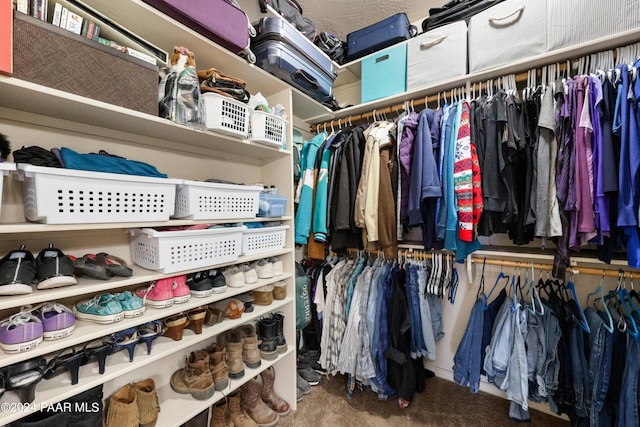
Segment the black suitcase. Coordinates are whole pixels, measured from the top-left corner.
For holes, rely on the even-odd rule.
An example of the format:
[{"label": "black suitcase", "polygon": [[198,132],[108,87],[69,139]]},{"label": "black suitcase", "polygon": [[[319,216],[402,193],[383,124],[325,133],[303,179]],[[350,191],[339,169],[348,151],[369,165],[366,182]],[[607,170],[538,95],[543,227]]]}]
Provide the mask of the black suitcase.
[{"label": "black suitcase", "polygon": [[347,50],[345,62],[349,62],[391,46],[413,37],[417,34],[417,28],[410,23],[405,13],[398,13],[374,24],[350,33],[347,36]]},{"label": "black suitcase", "polygon": [[454,22],[464,20],[468,23],[470,18],[474,15],[496,4],[500,3],[505,0],[452,0],[439,8],[433,8],[429,10],[429,17],[422,22],[422,28],[423,32]]}]

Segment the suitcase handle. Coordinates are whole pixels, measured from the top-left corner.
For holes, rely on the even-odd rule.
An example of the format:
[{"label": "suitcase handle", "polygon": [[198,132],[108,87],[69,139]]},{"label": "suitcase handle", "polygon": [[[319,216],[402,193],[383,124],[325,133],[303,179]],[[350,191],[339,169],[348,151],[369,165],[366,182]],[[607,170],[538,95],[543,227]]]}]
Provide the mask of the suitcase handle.
[{"label": "suitcase handle", "polygon": [[436,45],[448,38],[448,35],[442,35],[442,36],[436,39],[429,42],[422,43],[421,42],[420,47],[422,50],[427,49]]},{"label": "suitcase handle", "polygon": [[296,80],[299,80],[316,90],[320,88],[320,84],[318,82],[315,78],[305,71],[301,69],[297,69],[293,74],[293,78]]},{"label": "suitcase handle", "polygon": [[[489,23],[498,23],[499,21],[503,21],[512,17],[516,15],[522,15],[525,9],[525,5],[522,5],[517,9],[509,14],[502,17],[497,17],[490,18],[488,19]],[[508,25],[510,24],[506,24],[504,25]]]}]

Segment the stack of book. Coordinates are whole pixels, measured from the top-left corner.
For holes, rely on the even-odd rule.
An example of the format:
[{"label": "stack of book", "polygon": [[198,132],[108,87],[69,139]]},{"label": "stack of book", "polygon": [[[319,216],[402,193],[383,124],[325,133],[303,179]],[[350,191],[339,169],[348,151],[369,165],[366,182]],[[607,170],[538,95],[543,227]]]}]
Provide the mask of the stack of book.
[{"label": "stack of book", "polygon": [[56,3],[53,12],[52,24],[59,27],[93,40],[98,41],[101,26],[94,21],[88,18],[84,18],[78,14],[71,11],[65,7],[60,3]]}]

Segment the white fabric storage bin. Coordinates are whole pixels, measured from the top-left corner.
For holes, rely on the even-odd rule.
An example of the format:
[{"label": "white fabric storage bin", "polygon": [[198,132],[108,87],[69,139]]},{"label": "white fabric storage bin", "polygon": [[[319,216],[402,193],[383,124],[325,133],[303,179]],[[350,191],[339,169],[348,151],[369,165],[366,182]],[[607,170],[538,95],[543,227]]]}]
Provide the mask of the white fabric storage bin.
[{"label": "white fabric storage bin", "polygon": [[182,180],[66,169],[19,164],[17,167],[18,179],[23,181],[24,205],[25,216],[31,221],[53,224],[105,223],[167,221],[174,214],[176,187]]},{"label": "white fabric storage bin", "polygon": [[259,206],[259,197],[263,187],[227,184],[185,180],[177,186],[175,213],[174,217],[198,220],[221,219],[243,219],[256,217]]},{"label": "white fabric storage bin", "polygon": [[636,0],[549,0],[547,8],[547,41],[549,50],[554,50],[579,44],[618,33],[640,28],[640,3]]},{"label": "white fabric storage bin", "polygon": [[547,2],[543,0],[506,0],[479,13],[471,18],[468,26],[469,68],[470,73],[492,68],[547,52],[546,39]]},{"label": "white fabric storage bin", "polygon": [[8,174],[16,169],[16,167],[15,163],[5,162],[1,162],[0,165],[0,214],[1,212],[1,207],[2,197],[3,191],[4,177],[8,175]]},{"label": "white fabric storage bin", "polygon": [[422,34],[408,41],[407,50],[407,90],[412,91],[441,81],[463,76],[467,73],[467,26],[465,21],[460,21],[442,26]]},{"label": "white fabric storage bin", "polygon": [[287,225],[259,228],[250,228],[243,231],[242,252],[243,256],[259,254],[285,248],[286,242],[286,230],[290,227]]},{"label": "white fabric storage bin", "polygon": [[208,130],[216,131],[238,136],[242,138],[246,138],[249,131],[249,125],[250,109],[246,104],[227,97],[212,93],[206,93],[202,95],[205,108],[205,125]]},{"label": "white fabric storage bin", "polygon": [[241,253],[242,243],[242,234],[246,227],[240,226],[198,230],[162,231],[147,228],[130,230],[130,243],[131,257],[134,263],[146,269],[160,271],[166,274],[191,269],[212,267],[218,264],[236,261]]}]

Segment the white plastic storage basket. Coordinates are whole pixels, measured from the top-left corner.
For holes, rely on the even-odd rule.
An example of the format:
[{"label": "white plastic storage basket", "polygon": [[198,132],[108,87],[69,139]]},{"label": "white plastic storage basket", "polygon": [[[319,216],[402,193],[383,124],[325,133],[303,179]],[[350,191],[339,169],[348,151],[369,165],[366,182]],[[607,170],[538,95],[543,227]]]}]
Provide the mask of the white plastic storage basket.
[{"label": "white plastic storage basket", "polygon": [[187,218],[197,220],[220,219],[240,219],[253,218],[258,214],[259,196],[263,187],[192,181],[184,180],[177,188],[175,212],[174,217],[179,218]]},{"label": "white plastic storage basket", "polygon": [[15,163],[3,162],[1,162],[0,165],[0,214],[1,212],[1,207],[3,190],[4,178],[6,176],[12,171],[13,171],[17,168],[16,167]]},{"label": "white plastic storage basket", "polygon": [[173,273],[190,269],[211,267],[217,264],[236,261],[241,252],[243,232],[247,227],[241,226],[199,230],[165,231],[159,231],[147,228],[130,230],[130,245],[132,261],[141,267],[166,273]]},{"label": "white plastic storage basket", "polygon": [[243,103],[230,98],[212,93],[205,93],[203,96],[205,108],[205,125],[208,130],[222,132],[238,136],[244,138],[248,137],[250,114],[251,109]]},{"label": "white plastic storage basket", "polygon": [[17,168],[19,179],[23,181],[24,203],[25,215],[29,220],[49,224],[143,222],[158,221],[167,221],[174,214],[176,186],[181,180],[65,169],[19,164]]},{"label": "white plastic storage basket", "polygon": [[284,144],[286,136],[286,121],[278,116],[254,109],[251,113],[251,115],[249,139],[253,141],[274,146],[280,148],[284,148]]},{"label": "white plastic storage basket", "polygon": [[281,226],[247,229],[243,232],[242,251],[243,256],[252,255],[283,249],[286,243],[286,230],[290,227],[287,225],[283,225]]}]

